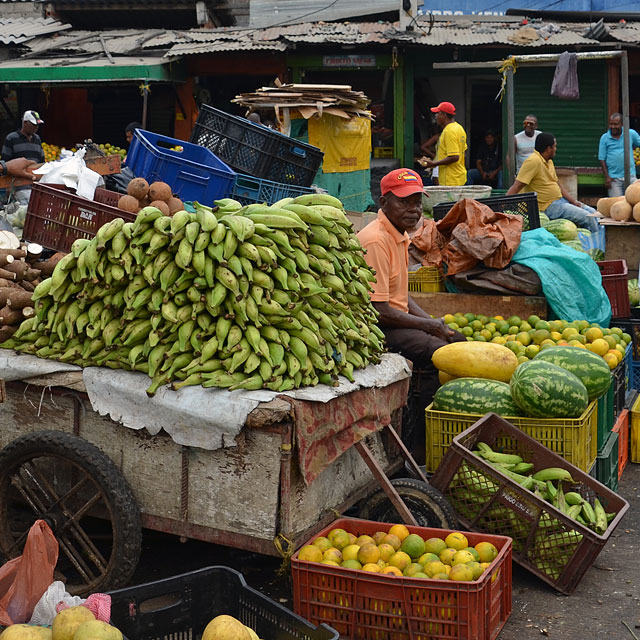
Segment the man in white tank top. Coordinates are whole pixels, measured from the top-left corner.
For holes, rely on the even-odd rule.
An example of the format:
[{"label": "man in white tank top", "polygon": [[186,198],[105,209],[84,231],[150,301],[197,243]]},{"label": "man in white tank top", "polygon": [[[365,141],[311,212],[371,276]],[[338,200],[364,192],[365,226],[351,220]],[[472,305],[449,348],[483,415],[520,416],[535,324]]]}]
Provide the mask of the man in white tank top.
[{"label": "man in white tank top", "polygon": [[537,130],[538,122],[536,115],[527,115],[524,120],[523,125],[523,131],[515,135],[516,165],[516,175],[520,169],[524,161],[533,153],[535,146],[535,140],[540,132]]}]

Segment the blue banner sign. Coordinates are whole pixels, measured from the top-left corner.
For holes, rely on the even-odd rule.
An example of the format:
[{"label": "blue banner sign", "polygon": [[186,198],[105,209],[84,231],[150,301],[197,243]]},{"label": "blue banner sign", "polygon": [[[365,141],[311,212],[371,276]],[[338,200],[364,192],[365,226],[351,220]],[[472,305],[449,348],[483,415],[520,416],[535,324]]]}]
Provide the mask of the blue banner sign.
[{"label": "blue banner sign", "polygon": [[636,0],[429,0],[425,2],[419,1],[419,13],[426,14],[431,13],[435,15],[504,15],[508,9],[522,9],[524,14],[528,11],[552,11],[561,12],[565,11],[625,13],[631,12],[636,13],[640,10],[640,3]]}]

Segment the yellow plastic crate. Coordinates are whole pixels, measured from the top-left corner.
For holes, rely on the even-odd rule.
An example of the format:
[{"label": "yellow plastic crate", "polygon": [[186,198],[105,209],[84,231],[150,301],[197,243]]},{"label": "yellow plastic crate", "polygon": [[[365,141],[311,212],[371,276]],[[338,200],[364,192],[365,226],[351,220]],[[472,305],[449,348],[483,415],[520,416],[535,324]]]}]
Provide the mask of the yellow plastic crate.
[{"label": "yellow plastic crate", "polygon": [[629,461],[635,463],[640,463],[640,395],[634,403],[631,411],[630,432],[630,436],[629,440],[630,442]]},{"label": "yellow plastic crate", "polygon": [[422,266],[416,271],[409,271],[408,290],[415,292],[445,292],[444,280],[440,271],[437,267]]},{"label": "yellow plastic crate", "polygon": [[[505,417],[503,418],[572,464],[587,472],[591,469],[597,458],[597,401],[593,400],[579,418],[553,418],[549,419],[525,417]],[[433,410],[431,403],[425,410],[426,424],[426,467],[428,472],[434,473],[452,442],[454,437],[473,425],[483,416],[471,414],[463,414]]]}]

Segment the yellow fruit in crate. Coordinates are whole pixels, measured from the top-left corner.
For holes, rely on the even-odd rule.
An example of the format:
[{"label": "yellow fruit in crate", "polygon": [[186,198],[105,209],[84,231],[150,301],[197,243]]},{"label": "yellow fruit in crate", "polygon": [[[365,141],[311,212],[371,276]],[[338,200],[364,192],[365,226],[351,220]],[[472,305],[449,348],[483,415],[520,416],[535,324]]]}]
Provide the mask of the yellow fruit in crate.
[{"label": "yellow fruit in crate", "polygon": [[606,341],[610,348],[614,348],[618,344],[619,340],[615,334],[608,334],[602,338]]},{"label": "yellow fruit in crate", "polygon": [[544,340],[550,339],[550,332],[545,329],[537,329],[533,331],[532,341],[536,344],[540,345]]},{"label": "yellow fruit in crate", "polygon": [[341,566],[341,564],[340,563],[333,560],[323,559],[321,562],[321,564],[333,566]]},{"label": "yellow fruit in crate", "polygon": [[451,563],[452,567],[461,564],[466,564],[475,560],[475,556],[471,552],[466,549],[458,550],[454,555]]},{"label": "yellow fruit in crate", "polygon": [[367,563],[362,566],[362,570],[365,571],[369,572],[380,573],[382,570],[380,566],[376,563]]},{"label": "yellow fruit in crate", "polygon": [[590,350],[599,355],[604,356],[607,352],[609,350],[609,346],[607,342],[602,338],[597,338],[590,343]]},{"label": "yellow fruit in crate", "polygon": [[117,628],[99,620],[92,620],[83,623],[78,627],[73,637],[73,640],[123,640],[123,635]]},{"label": "yellow fruit in crate", "polygon": [[300,550],[298,555],[298,559],[303,561],[316,562],[321,562],[323,559],[323,553],[317,546],[311,545],[304,545]]},{"label": "yellow fruit in crate", "polygon": [[554,341],[555,342],[562,340],[562,334],[557,331],[551,331],[550,334],[550,339]]},{"label": "yellow fruit in crate", "polygon": [[0,635],[0,640],[42,640],[43,636],[41,631],[42,627],[37,627],[25,624],[15,624],[6,628]]},{"label": "yellow fruit in crate", "polygon": [[518,316],[514,315],[514,316],[509,317],[507,321],[510,326],[520,326],[522,322],[522,319]]},{"label": "yellow fruit in crate", "polygon": [[520,324],[520,329],[521,333],[523,331],[527,332],[531,330],[533,328],[532,327],[527,321],[523,321],[521,325]]},{"label": "yellow fruit in crate", "polygon": [[622,340],[626,343],[624,344],[628,344],[630,343],[632,339],[629,333],[623,332],[622,335]]},{"label": "yellow fruit in crate", "polygon": [[608,353],[603,356],[603,358],[611,370],[615,369],[619,363],[619,362],[615,355],[611,354],[612,353]]},{"label": "yellow fruit in crate", "polygon": [[531,359],[535,357],[539,352],[540,351],[540,347],[541,346],[533,344],[535,345],[530,345],[526,347],[524,355]]},{"label": "yellow fruit in crate", "polygon": [[371,543],[372,544],[378,544],[374,539],[373,537],[365,534],[357,537],[355,544],[361,546],[365,544]]},{"label": "yellow fruit in crate", "polygon": [[376,563],[380,558],[380,551],[376,545],[372,543],[366,543],[360,547],[357,558],[360,563],[364,565],[371,563]]},{"label": "yellow fruit in crate", "polygon": [[525,346],[527,346],[531,343],[532,339],[531,335],[527,332],[519,332],[516,336],[516,340],[521,344]]},{"label": "yellow fruit in crate", "polygon": [[442,563],[446,565],[450,566],[453,560],[454,555],[458,550],[450,547],[445,549],[439,554],[439,558]]},{"label": "yellow fruit in crate", "polygon": [[399,550],[402,542],[400,538],[396,535],[392,533],[388,533],[383,539],[382,542],[390,545],[397,551]]},{"label": "yellow fruit in crate", "polygon": [[378,548],[380,552],[380,559],[387,563],[391,557],[397,550],[390,544],[384,542],[380,544],[379,543]]},{"label": "yellow fruit in crate", "polygon": [[449,580],[456,581],[473,581],[473,570],[465,564],[459,564],[452,567],[449,576]]},{"label": "yellow fruit in crate", "polygon": [[423,566],[419,563],[414,562],[409,565],[403,572],[403,576],[407,577],[411,577],[415,576],[415,574],[423,572]]},{"label": "yellow fruit in crate", "polygon": [[473,561],[466,564],[472,570],[473,580],[477,580],[482,574],[484,570],[483,569],[480,563],[476,561]]},{"label": "yellow fruit in crate", "polygon": [[358,554],[360,547],[356,544],[351,544],[342,549],[342,556],[344,561],[348,560],[357,559]]},{"label": "yellow fruit in crate", "polygon": [[484,541],[476,544],[475,548],[479,555],[479,559],[482,564],[486,562],[490,563],[498,556],[498,551],[494,544]]},{"label": "yellow fruit in crate", "polygon": [[362,568],[362,564],[356,559],[351,559],[347,560],[343,560],[342,564],[341,566],[345,568],[352,569],[361,570]]},{"label": "yellow fruit in crate", "polygon": [[564,339],[568,340],[579,333],[577,329],[574,327],[566,327],[562,332],[561,334]]},{"label": "yellow fruit in crate", "polygon": [[430,562],[424,565],[424,571],[428,576],[432,577],[440,573],[446,573],[445,565],[441,561],[437,560],[439,561]]},{"label": "yellow fruit in crate", "polygon": [[380,572],[384,574],[389,574],[401,577],[403,574],[401,570],[394,566],[387,566]]},{"label": "yellow fruit in crate", "polygon": [[332,547],[331,541],[327,537],[321,536],[313,540],[312,544],[317,547],[323,552]]},{"label": "yellow fruit in crate", "polygon": [[447,323],[456,322],[456,318],[451,314],[445,314],[443,317],[444,322]]},{"label": "yellow fruit in crate", "polygon": [[491,343],[473,342],[460,342],[448,344],[436,350],[431,358],[435,367],[457,377],[479,377],[493,379],[505,382],[509,381],[517,365],[517,359],[514,353],[505,346]]},{"label": "yellow fruit in crate", "polygon": [[396,567],[402,571],[411,563],[411,559],[409,555],[402,551],[398,551],[389,558],[388,565]]},{"label": "yellow fruit in crate", "polygon": [[519,355],[517,358],[518,365],[522,364],[522,363],[530,361],[529,360],[529,358],[525,355]]},{"label": "yellow fruit in crate", "polygon": [[619,351],[622,354],[623,358],[626,353],[626,346],[622,344],[617,344],[615,347],[615,349]]},{"label": "yellow fruit in crate", "polygon": [[411,534],[408,529],[405,525],[401,524],[396,524],[391,526],[389,530],[389,534],[395,535],[399,538],[401,542]]},{"label": "yellow fruit in crate", "polygon": [[601,339],[604,335],[600,327],[591,327],[585,331],[585,335],[588,341],[592,343],[597,339]]},{"label": "yellow fruit in crate", "polygon": [[458,325],[458,326],[462,328],[467,326],[469,323],[468,319],[463,316],[455,316],[455,320],[454,320]]},{"label": "yellow fruit in crate", "polygon": [[333,537],[339,533],[347,533],[344,529],[340,528],[337,528],[333,529],[328,532],[326,537],[333,543]]},{"label": "yellow fruit in crate", "polygon": [[536,315],[530,315],[527,319],[527,321],[533,328],[534,325],[542,319],[538,316]]},{"label": "yellow fruit in crate", "polygon": [[332,547],[323,552],[323,560],[327,561],[332,561],[338,563],[342,562],[343,557],[341,551],[334,547]]},{"label": "yellow fruit in crate", "polygon": [[340,550],[349,545],[351,541],[348,533],[344,532],[339,532],[334,535],[331,539],[333,546]]},{"label": "yellow fruit in crate", "polygon": [[240,621],[233,617],[228,615],[219,615],[210,621],[203,632],[201,640],[251,640],[251,637],[246,628]]},{"label": "yellow fruit in crate", "polygon": [[439,558],[437,554],[430,552],[426,552],[420,556],[417,561],[424,566],[425,565],[430,562],[434,562],[439,561]]}]

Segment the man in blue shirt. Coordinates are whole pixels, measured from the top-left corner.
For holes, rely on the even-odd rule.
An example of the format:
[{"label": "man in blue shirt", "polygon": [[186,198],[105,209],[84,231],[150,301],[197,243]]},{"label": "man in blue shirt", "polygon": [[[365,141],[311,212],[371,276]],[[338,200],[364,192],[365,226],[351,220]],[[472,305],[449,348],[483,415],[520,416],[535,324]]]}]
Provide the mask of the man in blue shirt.
[{"label": "man in blue shirt", "polygon": [[[605,184],[610,197],[620,196],[624,194],[624,148],[622,118],[621,113],[612,113],[609,119],[609,130],[600,137],[598,157],[605,179]],[[634,130],[630,128],[630,182],[636,181],[633,149],[640,146],[640,135]]]}]

